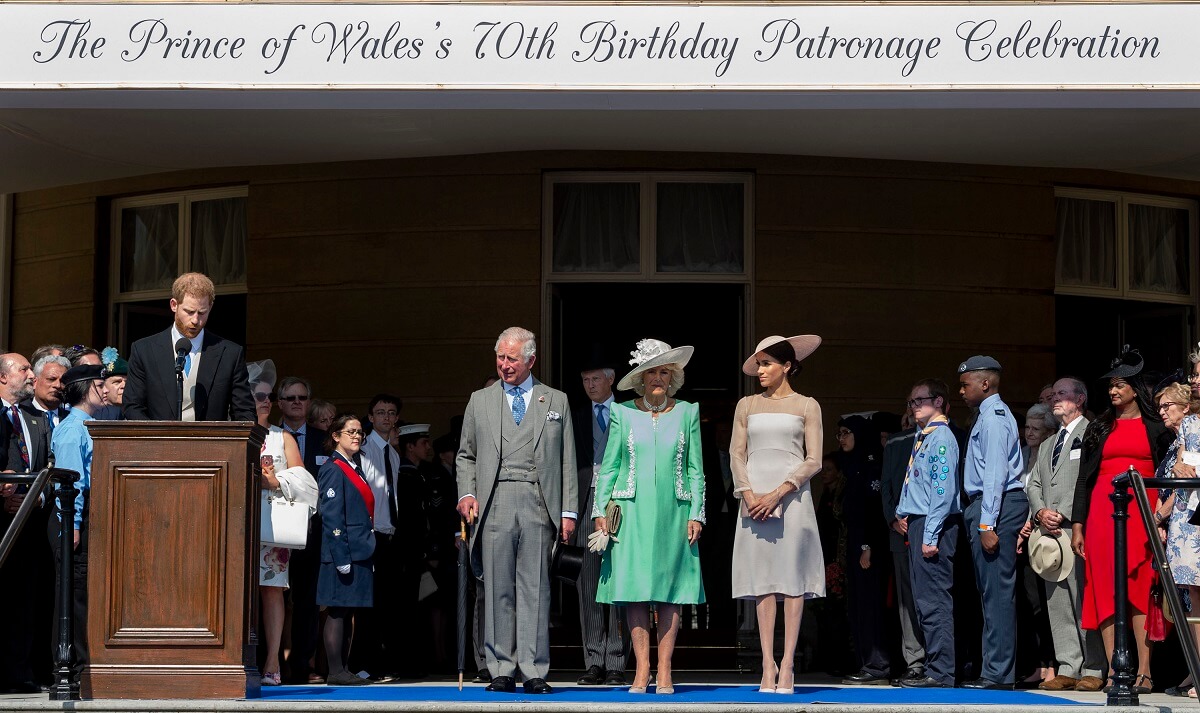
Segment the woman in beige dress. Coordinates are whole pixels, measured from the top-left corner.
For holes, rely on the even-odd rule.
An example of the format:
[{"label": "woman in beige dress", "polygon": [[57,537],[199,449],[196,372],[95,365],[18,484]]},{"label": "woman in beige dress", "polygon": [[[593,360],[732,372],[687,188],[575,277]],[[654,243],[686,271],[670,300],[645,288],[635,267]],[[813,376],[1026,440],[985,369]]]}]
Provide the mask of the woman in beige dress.
[{"label": "woman in beige dress", "polygon": [[[793,391],[787,377],[799,371],[799,362],[817,348],[821,339],[813,334],[788,338],[773,336],[763,340],[742,368],[747,375],[757,376],[764,392],[744,398],[737,404],[730,454],[736,494],[743,501],[734,543],[732,570],[732,591],[734,598],[755,599],[763,662],[761,692],[791,694],[794,690],[793,663],[805,599],[825,596],[824,561],[809,481],[821,468],[823,432],[821,409],[816,400]],[[784,651],[779,665],[774,661],[774,632],[778,599],[784,601]]]}]

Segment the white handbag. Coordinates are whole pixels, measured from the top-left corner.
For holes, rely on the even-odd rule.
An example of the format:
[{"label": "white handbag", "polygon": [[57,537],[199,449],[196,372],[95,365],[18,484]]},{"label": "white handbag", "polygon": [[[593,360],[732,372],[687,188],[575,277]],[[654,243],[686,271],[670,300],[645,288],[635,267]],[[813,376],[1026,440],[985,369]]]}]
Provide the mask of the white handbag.
[{"label": "white handbag", "polygon": [[293,549],[302,549],[306,547],[310,512],[308,505],[289,500],[275,492],[263,490],[261,494],[260,517],[260,540],[262,545],[266,546]]}]

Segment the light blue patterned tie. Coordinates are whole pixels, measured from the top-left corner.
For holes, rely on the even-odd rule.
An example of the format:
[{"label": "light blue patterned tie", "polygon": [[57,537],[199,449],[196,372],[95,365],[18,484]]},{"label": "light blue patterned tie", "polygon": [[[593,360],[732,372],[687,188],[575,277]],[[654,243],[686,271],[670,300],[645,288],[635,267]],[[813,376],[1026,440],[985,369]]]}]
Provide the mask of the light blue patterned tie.
[{"label": "light blue patterned tie", "polygon": [[185,375],[190,375],[190,371],[192,364],[192,356],[190,350],[185,359],[184,366],[184,371]]},{"label": "light blue patterned tie", "polygon": [[513,397],[512,410],[515,423],[519,426],[524,418],[526,411],[526,405],[522,395],[523,391],[519,386],[512,388],[511,393]]},{"label": "light blue patterned tie", "polygon": [[608,425],[606,415],[607,407],[603,404],[595,404],[596,420],[602,432],[606,432]]}]

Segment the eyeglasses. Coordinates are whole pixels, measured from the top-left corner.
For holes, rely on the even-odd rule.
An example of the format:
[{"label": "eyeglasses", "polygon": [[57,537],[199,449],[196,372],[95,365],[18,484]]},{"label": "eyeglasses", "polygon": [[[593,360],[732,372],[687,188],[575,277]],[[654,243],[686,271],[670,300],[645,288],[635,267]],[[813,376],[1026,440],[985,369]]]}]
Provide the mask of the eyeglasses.
[{"label": "eyeglasses", "polygon": [[1164,401],[1159,404],[1158,409],[1160,412],[1164,412],[1168,410],[1170,406],[1178,406],[1182,408],[1187,408],[1188,404],[1177,402]]},{"label": "eyeglasses", "polygon": [[936,397],[930,396],[924,396],[920,397],[915,397],[911,399],[906,402],[909,408],[915,408],[919,406],[922,402],[927,401],[931,401]]},{"label": "eyeglasses", "polygon": [[305,395],[292,395],[290,396],[283,396],[279,397],[279,400],[285,402],[306,402],[309,400],[309,396]]},{"label": "eyeglasses", "polygon": [[365,435],[365,431],[358,429],[342,430],[338,433],[351,437],[361,437]]},{"label": "eyeglasses", "polygon": [[844,429],[837,431],[836,436],[838,439],[853,435],[852,431]]},{"label": "eyeglasses", "polygon": [[273,394],[269,392],[254,392],[254,397],[256,401],[261,402],[269,402],[273,400]]}]

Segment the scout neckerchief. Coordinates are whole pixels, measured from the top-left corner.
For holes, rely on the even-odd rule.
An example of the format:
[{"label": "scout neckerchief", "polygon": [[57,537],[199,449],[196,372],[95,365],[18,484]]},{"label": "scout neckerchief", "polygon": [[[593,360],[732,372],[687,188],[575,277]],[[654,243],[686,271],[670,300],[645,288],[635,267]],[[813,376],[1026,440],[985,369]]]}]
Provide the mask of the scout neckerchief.
[{"label": "scout neckerchief", "polygon": [[930,419],[928,423],[921,431],[915,440],[906,472],[905,485],[907,485],[911,476],[912,467],[917,455],[921,448],[926,437],[932,433],[940,427],[949,426],[949,419],[944,415],[939,415]]},{"label": "scout neckerchief", "polygon": [[367,512],[373,522],[373,515],[375,506],[373,493],[370,487],[359,473],[345,460],[339,457],[335,457],[334,460],[343,472],[345,476],[361,495],[366,505]]}]

